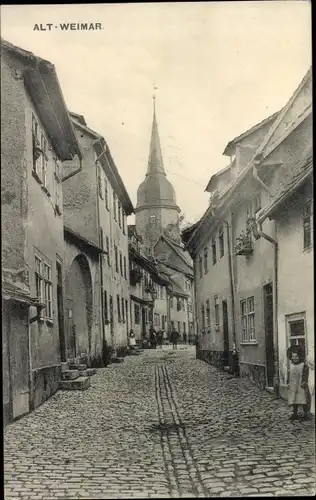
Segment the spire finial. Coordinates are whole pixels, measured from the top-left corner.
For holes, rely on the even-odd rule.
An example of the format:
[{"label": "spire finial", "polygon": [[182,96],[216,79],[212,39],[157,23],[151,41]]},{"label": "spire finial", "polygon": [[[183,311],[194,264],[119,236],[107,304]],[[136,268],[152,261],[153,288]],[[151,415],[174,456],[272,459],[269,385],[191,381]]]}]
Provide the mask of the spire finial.
[{"label": "spire finial", "polygon": [[155,91],[159,89],[154,85],[153,88],[153,104],[154,116],[155,114],[155,105],[156,95]]}]

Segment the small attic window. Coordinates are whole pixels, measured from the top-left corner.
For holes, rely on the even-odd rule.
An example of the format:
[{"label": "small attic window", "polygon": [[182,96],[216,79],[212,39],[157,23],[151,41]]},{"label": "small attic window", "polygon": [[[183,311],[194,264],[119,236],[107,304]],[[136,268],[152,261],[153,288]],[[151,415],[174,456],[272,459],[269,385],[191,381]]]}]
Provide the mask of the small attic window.
[{"label": "small attic window", "polygon": [[156,224],[156,215],[151,215],[150,218],[150,223],[154,224],[155,222]]}]

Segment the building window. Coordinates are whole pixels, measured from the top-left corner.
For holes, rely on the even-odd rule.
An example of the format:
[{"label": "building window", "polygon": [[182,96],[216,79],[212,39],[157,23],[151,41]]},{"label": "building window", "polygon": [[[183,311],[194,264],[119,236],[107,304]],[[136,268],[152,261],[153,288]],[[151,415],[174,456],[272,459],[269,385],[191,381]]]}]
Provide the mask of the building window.
[{"label": "building window", "polygon": [[123,230],[123,234],[126,234],[126,215],[123,210],[122,208],[123,219],[122,222]]},{"label": "building window", "polygon": [[205,327],[205,310],[204,303],[201,307],[201,321],[202,329],[206,328]]},{"label": "building window", "polygon": [[151,215],[150,218],[150,223],[155,224],[156,222],[156,215]]},{"label": "building window", "polygon": [[254,297],[250,297],[240,301],[241,311],[241,324],[242,342],[248,342],[255,341],[255,316],[254,301]]},{"label": "building window", "polygon": [[117,273],[119,272],[118,259],[118,249],[116,245],[114,244],[115,260],[115,268]]},{"label": "building window", "polygon": [[192,312],[192,303],[190,302],[188,302],[188,312]]},{"label": "building window", "polygon": [[125,301],[123,297],[121,299],[121,313],[122,321],[125,322]]},{"label": "building window", "polygon": [[122,277],[123,275],[123,263],[122,254],[120,251],[119,257],[120,269],[120,273]]},{"label": "building window", "polygon": [[208,250],[206,246],[204,249],[204,273],[205,275],[208,271]]},{"label": "building window", "polygon": [[108,307],[107,292],[105,291],[103,291],[103,307],[104,319],[107,323],[108,321]]},{"label": "building window", "polygon": [[217,296],[215,296],[214,299],[214,305],[215,321],[216,327],[218,327],[220,323],[219,314],[219,300]]},{"label": "building window", "polygon": [[140,324],[140,307],[136,304],[134,304],[134,312],[135,320],[135,324]]},{"label": "building window", "polygon": [[224,255],[224,236],[223,225],[221,225],[219,229],[219,255],[221,259]]},{"label": "building window", "polygon": [[48,264],[44,263],[44,301],[46,308],[46,316],[47,318],[52,319],[52,285],[51,272],[51,268]]},{"label": "building window", "polygon": [[36,296],[41,303],[43,303],[42,284],[43,279],[42,272],[42,261],[36,255],[35,258],[35,278],[36,292]]},{"label": "building window", "polygon": [[312,203],[309,199],[305,204],[303,210],[303,248],[305,249],[309,248],[312,244],[313,232],[313,224],[312,207]]},{"label": "building window", "polygon": [[287,331],[288,337],[288,346],[297,345],[301,347],[304,354],[306,354],[306,339],[305,316],[304,312],[299,314],[293,314],[286,316]]},{"label": "building window", "polygon": [[55,203],[58,209],[60,209],[61,205],[61,198],[60,191],[61,193],[60,174],[59,163],[57,158],[54,158],[54,168],[55,188]]},{"label": "building window", "polygon": [[186,324],[187,323],[183,322],[183,333],[186,334]]},{"label": "building window", "polygon": [[41,134],[41,149],[42,153],[41,158],[41,168],[42,172],[41,179],[44,186],[45,187],[47,187],[47,158],[48,160],[47,153],[47,142],[43,134]]},{"label": "building window", "polygon": [[216,240],[214,237],[212,240],[212,259],[213,265],[215,265],[217,261],[216,248]]},{"label": "building window", "polygon": [[102,183],[101,170],[99,166],[98,171],[98,185],[99,195],[102,200],[103,198],[103,194]]},{"label": "building window", "polygon": [[37,176],[39,181],[43,180],[41,178],[40,157],[40,151],[39,132],[39,128],[38,123],[34,115],[32,113],[32,143],[33,165],[33,173]]},{"label": "building window", "polygon": [[124,258],[124,278],[127,279],[127,263],[125,255]]},{"label": "building window", "polygon": [[117,210],[116,208],[117,204],[116,202],[117,198],[115,193],[113,191],[113,215],[115,220],[117,220]]},{"label": "building window", "polygon": [[125,308],[126,314],[125,319],[126,317],[126,322],[128,322],[128,301],[129,300],[125,299]]},{"label": "building window", "polygon": [[104,181],[104,189],[105,201],[105,205],[107,209],[108,211],[109,209],[109,205],[108,188],[108,183],[106,179]]},{"label": "building window", "polygon": [[121,207],[122,209],[120,201],[118,201],[118,217],[119,227],[122,227],[121,218],[122,212]]},{"label": "building window", "polygon": [[181,323],[182,322],[178,321],[178,332],[180,335],[181,331]]},{"label": "building window", "polygon": [[52,306],[52,287],[51,266],[44,262],[35,254],[35,276],[36,296],[40,302],[45,304],[45,317],[48,319],[52,319],[53,315]]},{"label": "building window", "polygon": [[210,308],[210,301],[208,298],[206,301],[206,309],[205,307],[206,313],[206,326],[210,327],[211,325]]},{"label": "building window", "polygon": [[109,238],[110,237],[106,236],[106,246],[107,258],[107,262],[110,267],[111,264],[110,255],[110,251]]},{"label": "building window", "polygon": [[120,305],[120,298],[118,294],[117,296],[117,311],[118,321],[121,322],[121,313],[120,308],[121,310]]},{"label": "building window", "polygon": [[199,273],[201,279],[203,275],[203,268],[202,257],[200,254],[199,259]]}]

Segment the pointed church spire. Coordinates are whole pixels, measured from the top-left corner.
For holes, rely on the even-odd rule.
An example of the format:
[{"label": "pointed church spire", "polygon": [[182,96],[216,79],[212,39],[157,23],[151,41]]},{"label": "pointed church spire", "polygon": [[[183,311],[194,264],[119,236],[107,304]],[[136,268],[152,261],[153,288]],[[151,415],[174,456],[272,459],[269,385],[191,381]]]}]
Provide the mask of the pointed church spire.
[{"label": "pointed church spire", "polygon": [[[152,131],[150,145],[148,164],[147,173],[146,175],[151,175],[159,173],[166,175],[164,168],[161,148],[156,117],[155,100],[155,93],[153,96],[153,118]],[[153,88],[156,90],[156,87]]]}]

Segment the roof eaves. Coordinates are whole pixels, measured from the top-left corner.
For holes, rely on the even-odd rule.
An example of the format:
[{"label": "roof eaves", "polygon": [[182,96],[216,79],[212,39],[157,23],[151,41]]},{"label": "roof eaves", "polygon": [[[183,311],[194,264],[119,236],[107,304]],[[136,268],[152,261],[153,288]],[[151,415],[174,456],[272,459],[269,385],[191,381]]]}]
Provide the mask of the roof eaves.
[{"label": "roof eaves", "polygon": [[233,153],[233,149],[236,144],[241,140],[248,136],[263,126],[277,118],[277,117],[281,112],[283,110],[279,110],[255,125],[232,140],[227,144],[223,153],[224,156],[229,156]]}]

